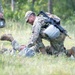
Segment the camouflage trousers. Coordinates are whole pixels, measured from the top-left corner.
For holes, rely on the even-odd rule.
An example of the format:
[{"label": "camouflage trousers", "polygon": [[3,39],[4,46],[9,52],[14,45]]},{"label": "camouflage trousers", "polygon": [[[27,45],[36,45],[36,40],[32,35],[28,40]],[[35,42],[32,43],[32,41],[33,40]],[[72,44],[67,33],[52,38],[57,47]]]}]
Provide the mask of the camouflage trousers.
[{"label": "camouflage trousers", "polygon": [[54,54],[66,53],[66,50],[64,46],[65,35],[62,33],[61,32],[60,36],[55,39],[49,39],[51,45],[51,49],[53,55]]},{"label": "camouflage trousers", "polygon": [[[66,37],[63,33],[60,33],[59,37],[55,38],[56,39],[51,39],[46,35],[41,34],[41,37],[49,41],[50,42],[50,46],[46,47],[45,48],[47,53],[53,55],[57,55],[63,53],[67,53],[67,52],[64,46],[64,41]],[[39,45],[42,46],[44,45]],[[41,42],[41,44],[42,44],[42,43]]]}]

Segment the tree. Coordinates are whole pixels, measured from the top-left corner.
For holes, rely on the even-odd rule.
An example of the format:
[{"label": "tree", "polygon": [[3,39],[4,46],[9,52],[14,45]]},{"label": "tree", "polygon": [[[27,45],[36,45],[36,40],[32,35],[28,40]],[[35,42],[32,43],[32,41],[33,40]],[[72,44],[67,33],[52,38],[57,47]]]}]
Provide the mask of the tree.
[{"label": "tree", "polygon": [[11,11],[14,11],[14,2],[15,4],[14,0],[11,0]]},{"label": "tree", "polygon": [[48,0],[48,12],[53,13],[53,1],[52,0]]},{"label": "tree", "polygon": [[34,11],[34,5],[36,0],[32,0],[32,11]]}]

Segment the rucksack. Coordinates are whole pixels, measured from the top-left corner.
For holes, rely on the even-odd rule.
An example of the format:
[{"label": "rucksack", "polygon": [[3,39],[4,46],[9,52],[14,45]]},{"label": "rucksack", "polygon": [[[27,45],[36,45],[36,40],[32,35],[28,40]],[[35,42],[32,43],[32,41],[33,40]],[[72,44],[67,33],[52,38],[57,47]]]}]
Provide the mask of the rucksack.
[{"label": "rucksack", "polygon": [[54,21],[58,24],[60,24],[61,19],[57,16],[53,14],[46,12],[46,13],[51,19],[52,17]]}]

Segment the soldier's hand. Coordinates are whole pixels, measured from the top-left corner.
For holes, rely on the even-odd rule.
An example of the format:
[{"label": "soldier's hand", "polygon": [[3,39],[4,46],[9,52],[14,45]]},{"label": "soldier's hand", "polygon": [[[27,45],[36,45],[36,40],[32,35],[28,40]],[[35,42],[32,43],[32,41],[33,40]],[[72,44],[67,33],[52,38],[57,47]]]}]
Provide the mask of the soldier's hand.
[{"label": "soldier's hand", "polygon": [[20,50],[24,49],[26,46],[25,45],[21,45],[20,48]]},{"label": "soldier's hand", "polygon": [[32,42],[28,44],[28,48],[32,47],[34,44],[33,42]]}]

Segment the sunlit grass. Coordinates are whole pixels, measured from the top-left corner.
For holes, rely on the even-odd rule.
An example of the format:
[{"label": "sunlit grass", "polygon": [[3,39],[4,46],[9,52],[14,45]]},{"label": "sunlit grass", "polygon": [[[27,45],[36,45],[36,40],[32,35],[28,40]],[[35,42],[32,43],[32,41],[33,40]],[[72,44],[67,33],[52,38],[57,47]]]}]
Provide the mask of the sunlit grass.
[{"label": "sunlit grass", "polygon": [[0,63],[0,75],[40,75],[38,74],[45,75],[74,75],[75,73],[75,66],[74,68],[75,64],[75,60],[71,60],[71,59],[64,57],[66,56],[58,57],[54,58],[53,56],[48,56],[44,55],[44,56],[39,54],[39,55],[36,56],[31,58],[21,57],[16,56],[4,55],[0,55],[0,60],[1,58]]},{"label": "sunlit grass", "polygon": [[[0,57],[0,75],[75,75],[75,60],[73,60],[70,58],[68,58],[65,56],[56,57],[56,58],[53,56],[44,55],[40,54],[36,54],[35,56],[31,58],[23,57],[19,57],[17,53],[15,56],[13,56],[9,54],[1,54]],[[6,28],[0,29],[0,36],[6,33],[8,34],[12,34],[12,35],[15,39],[16,40],[20,43],[18,44],[22,44],[27,45],[29,39],[31,35],[31,28],[29,27],[30,25],[28,26],[20,24],[22,23],[9,21],[8,20]],[[72,31],[73,28],[69,25],[67,26],[69,27],[65,26],[65,29],[67,29],[69,34],[74,40],[72,40],[67,37],[65,40],[65,47],[68,49],[72,47],[73,46],[75,46],[75,41],[74,43],[75,37],[74,31],[75,31],[75,30]],[[11,43],[7,41],[0,41],[0,48],[4,47],[8,48],[12,48]],[[45,45],[50,45],[48,44],[50,43],[45,40],[43,40],[43,41]],[[70,27],[71,29],[71,31],[70,32]]]}]

